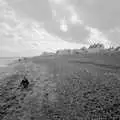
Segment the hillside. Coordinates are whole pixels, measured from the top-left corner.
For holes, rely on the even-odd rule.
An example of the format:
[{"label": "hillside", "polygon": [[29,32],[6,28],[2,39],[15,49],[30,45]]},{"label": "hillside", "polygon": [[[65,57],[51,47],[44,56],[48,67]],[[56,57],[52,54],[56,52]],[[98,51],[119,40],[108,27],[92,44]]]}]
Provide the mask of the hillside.
[{"label": "hillside", "polygon": [[[75,71],[71,69],[76,69],[76,70],[81,68],[85,69],[85,68],[92,73],[95,73],[93,72],[95,70],[97,73],[99,73],[100,69],[107,71],[108,70],[115,71],[119,72],[120,66],[120,52],[112,53],[108,52],[110,53],[98,54],[96,53],[75,55],[68,55],[58,56],[60,55],[56,56],[57,55],[53,56],[41,57],[42,56],[38,57],[33,57],[32,59],[28,59],[29,62],[29,60],[36,64],[44,64],[49,66],[50,70],[56,66],[57,66],[58,69],[62,68],[61,69],[65,67],[66,68],[71,66],[72,68],[68,70]],[[96,71],[95,69],[96,69],[98,70]],[[93,71],[91,71],[92,69]]]},{"label": "hillside", "polygon": [[[17,61],[13,64],[9,65],[7,69],[12,69],[6,72],[6,70],[1,74],[0,87],[0,120],[64,120],[102,120],[102,119],[106,120],[110,119],[111,120],[119,119],[120,117],[119,110],[120,112],[120,75],[119,77],[120,71],[120,52],[115,53],[95,54],[66,55],[40,56],[30,58],[22,59],[21,61]],[[23,90],[19,85],[25,75],[29,82],[29,87]]]}]

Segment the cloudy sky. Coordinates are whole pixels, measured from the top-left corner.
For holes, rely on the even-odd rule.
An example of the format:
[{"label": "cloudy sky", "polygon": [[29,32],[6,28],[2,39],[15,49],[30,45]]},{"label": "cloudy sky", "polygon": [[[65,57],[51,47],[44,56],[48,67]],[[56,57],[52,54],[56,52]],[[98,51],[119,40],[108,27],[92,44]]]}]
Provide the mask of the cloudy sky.
[{"label": "cloudy sky", "polygon": [[92,43],[98,42],[103,43],[106,47],[111,46],[116,46],[120,45],[120,6],[119,8],[120,0],[0,0],[0,44],[0,48],[2,56],[6,55],[6,56],[11,54],[14,55],[18,54],[19,55],[37,55],[44,51],[55,51],[56,49],[73,48],[79,48],[84,45],[88,45]]}]

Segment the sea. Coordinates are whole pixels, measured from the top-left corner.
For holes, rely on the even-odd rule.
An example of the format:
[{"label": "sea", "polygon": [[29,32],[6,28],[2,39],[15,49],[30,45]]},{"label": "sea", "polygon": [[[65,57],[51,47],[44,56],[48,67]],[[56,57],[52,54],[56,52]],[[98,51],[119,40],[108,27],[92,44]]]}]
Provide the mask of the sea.
[{"label": "sea", "polygon": [[18,59],[18,57],[0,57],[0,67],[7,67],[8,65],[9,64]]}]

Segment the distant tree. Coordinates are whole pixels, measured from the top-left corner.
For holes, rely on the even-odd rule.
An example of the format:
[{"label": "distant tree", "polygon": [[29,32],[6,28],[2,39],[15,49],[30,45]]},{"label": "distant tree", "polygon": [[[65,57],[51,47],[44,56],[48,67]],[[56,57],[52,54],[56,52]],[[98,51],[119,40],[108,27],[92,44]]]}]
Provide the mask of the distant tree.
[{"label": "distant tree", "polygon": [[87,52],[87,48],[86,47],[82,47],[80,50]]},{"label": "distant tree", "polygon": [[89,48],[104,48],[104,45],[100,43],[95,43],[91,45],[90,44]]},{"label": "distant tree", "polygon": [[21,60],[19,57],[18,61],[20,62]]},{"label": "distant tree", "polygon": [[111,46],[107,49],[110,51],[112,51],[116,49],[112,46]]},{"label": "distant tree", "polygon": [[58,50],[57,49],[56,54],[59,54],[60,51]]},{"label": "distant tree", "polygon": [[120,50],[120,46],[119,46],[115,48],[115,51],[119,51]]},{"label": "distant tree", "polygon": [[81,50],[86,50],[87,48],[86,47],[82,47]]}]

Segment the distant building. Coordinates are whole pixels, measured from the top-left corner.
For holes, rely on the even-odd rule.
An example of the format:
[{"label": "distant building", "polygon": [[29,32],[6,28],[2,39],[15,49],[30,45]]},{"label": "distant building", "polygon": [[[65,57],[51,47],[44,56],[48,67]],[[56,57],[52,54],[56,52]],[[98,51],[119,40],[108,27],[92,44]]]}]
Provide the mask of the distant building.
[{"label": "distant building", "polygon": [[92,49],[88,49],[88,53],[97,53],[105,50],[101,48],[90,48]]},{"label": "distant building", "polygon": [[84,50],[80,49],[73,49],[71,53],[74,54],[79,54],[85,52]]},{"label": "distant building", "polygon": [[44,52],[43,51],[42,56],[52,56],[56,53],[48,52]]},{"label": "distant building", "polygon": [[59,50],[55,53],[58,55],[70,55],[71,54],[71,50],[70,49],[67,49],[63,50]]}]

